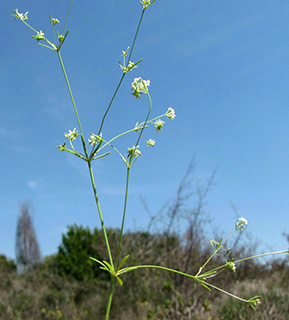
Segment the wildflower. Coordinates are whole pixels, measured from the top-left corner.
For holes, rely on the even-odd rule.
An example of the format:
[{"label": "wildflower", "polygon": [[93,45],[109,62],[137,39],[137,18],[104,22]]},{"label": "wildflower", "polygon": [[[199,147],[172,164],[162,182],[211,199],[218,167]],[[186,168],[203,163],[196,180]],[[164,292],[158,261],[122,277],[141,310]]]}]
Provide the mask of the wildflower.
[{"label": "wildflower", "polygon": [[147,87],[150,86],[150,80],[142,80],[140,76],[139,78],[135,78],[133,82],[132,83],[131,88],[133,91],[132,96],[133,94],[136,98],[140,98],[141,93],[142,94],[146,94],[148,91]]},{"label": "wildflower", "polygon": [[125,57],[126,57],[130,48],[129,46],[126,51],[122,51],[122,56]]},{"label": "wildflower", "polygon": [[140,2],[144,10],[150,6],[155,0],[150,1],[152,0],[143,0],[141,1]]},{"label": "wildflower", "polygon": [[69,133],[64,133],[65,138],[69,139],[71,141],[75,140],[79,135],[77,130],[76,129],[75,127],[72,131],[70,130],[69,129]]},{"label": "wildflower", "polygon": [[225,255],[225,256],[229,256],[231,253],[231,249],[230,248],[226,250]]},{"label": "wildflower", "polygon": [[154,124],[154,128],[155,132],[161,131],[165,122],[160,119],[156,120]]},{"label": "wildflower", "polygon": [[127,67],[128,72],[129,71],[134,68],[135,68],[139,67],[134,64],[136,63],[131,62],[130,60]]},{"label": "wildflower", "polygon": [[61,34],[61,35],[58,36],[59,41],[62,42],[64,41],[65,37],[65,36]]},{"label": "wildflower", "polygon": [[45,39],[44,34],[41,29],[37,34],[36,36],[31,36],[34,38],[38,41]]},{"label": "wildflower", "polygon": [[241,219],[240,217],[236,223],[235,230],[238,231],[238,230],[241,231],[245,228],[248,223],[248,222],[245,218],[241,217]]},{"label": "wildflower", "polygon": [[155,144],[155,140],[154,139],[150,139],[146,142],[147,144],[147,146],[152,146],[152,148]]},{"label": "wildflower", "polygon": [[14,16],[14,20],[19,19],[22,21],[28,20],[28,12],[24,13],[26,14],[20,13],[18,11],[18,9],[16,9],[14,10],[15,14],[11,15]]},{"label": "wildflower", "polygon": [[130,61],[129,61],[127,66],[120,65],[122,64],[120,63],[119,62],[120,67],[124,73],[126,73],[131,70],[138,67],[136,64],[137,63],[134,63]]},{"label": "wildflower", "polygon": [[169,107],[165,115],[170,119],[173,120],[174,119],[176,115],[174,109],[170,107]]},{"label": "wildflower", "polygon": [[211,242],[210,243],[213,248],[216,249],[220,246],[220,243],[218,242],[214,239],[209,241]]},{"label": "wildflower", "polygon": [[53,26],[56,24],[60,23],[60,21],[59,20],[55,18],[51,18],[51,22]]},{"label": "wildflower", "polygon": [[138,151],[139,146],[134,146],[130,148],[128,148],[127,154],[128,152],[128,157],[132,157],[133,159],[133,157],[137,158],[138,156],[142,156],[141,152],[140,151],[139,149]]},{"label": "wildflower", "polygon": [[229,261],[226,262],[226,267],[233,271],[234,273],[236,270],[236,266],[234,262],[232,261],[227,262]]},{"label": "wildflower", "polygon": [[66,142],[64,142],[63,145],[60,145],[56,147],[60,150],[58,151],[65,151],[66,146]]},{"label": "wildflower", "polygon": [[103,141],[102,136],[102,134],[98,135],[96,135],[92,133],[91,133],[89,141],[88,139],[89,144],[93,145],[93,146],[102,141]]},{"label": "wildflower", "polygon": [[260,296],[254,296],[256,297],[252,297],[248,302],[253,309],[255,309],[255,307],[259,304],[261,304]]}]

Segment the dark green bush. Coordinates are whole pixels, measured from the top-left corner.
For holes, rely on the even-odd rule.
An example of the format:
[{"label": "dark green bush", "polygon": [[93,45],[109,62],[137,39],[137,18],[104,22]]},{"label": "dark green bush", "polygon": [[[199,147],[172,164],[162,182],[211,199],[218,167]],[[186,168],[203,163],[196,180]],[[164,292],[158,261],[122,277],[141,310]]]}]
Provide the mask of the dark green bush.
[{"label": "dark green bush", "polygon": [[84,228],[81,226],[73,225],[68,227],[67,233],[62,235],[62,243],[59,247],[57,256],[56,257],[56,266],[60,276],[71,277],[79,281],[95,278],[100,275],[100,270],[98,265],[89,258],[94,257],[98,259],[103,260],[100,256],[98,251],[96,248],[100,241],[101,233],[96,229],[92,233],[89,228]]}]

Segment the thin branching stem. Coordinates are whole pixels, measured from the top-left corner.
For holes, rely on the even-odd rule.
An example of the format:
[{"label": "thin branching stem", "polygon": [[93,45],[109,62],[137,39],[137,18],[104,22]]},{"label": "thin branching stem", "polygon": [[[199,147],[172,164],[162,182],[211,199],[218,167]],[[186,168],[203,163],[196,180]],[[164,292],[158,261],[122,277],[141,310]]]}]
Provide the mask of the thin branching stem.
[{"label": "thin branching stem", "polygon": [[93,173],[90,161],[86,162],[88,163],[89,172],[93,190],[94,197],[96,202],[97,208],[99,215],[100,220],[104,236],[108,254],[111,266],[113,266],[113,261],[110,246],[109,241],[106,230],[102,213],[98,196],[95,184]]},{"label": "thin branching stem", "polygon": [[79,129],[80,134],[82,142],[82,144],[85,156],[88,157],[85,141],[84,137],[80,120],[76,106],[72,91],[70,85],[69,81],[64,65],[60,52],[61,51],[57,51],[57,53],[61,66],[66,82],[67,86],[73,106]]},{"label": "thin branching stem", "polygon": [[147,124],[148,120],[149,117],[152,109],[152,100],[148,91],[146,87],[146,94],[147,94],[149,98],[150,104],[149,110],[145,121],[143,126],[142,127],[141,131],[136,142],[135,146],[137,147],[143,132]]},{"label": "thin branching stem", "polygon": [[[110,102],[102,119],[100,127],[98,133],[99,136],[101,132],[104,124],[105,119],[108,113],[120,87],[124,78],[126,74],[127,73],[123,73],[121,78],[115,91]],[[145,10],[143,10],[141,16],[139,20],[138,26],[134,37],[127,62],[127,66],[131,58],[136,41],[140,27],[141,25]]]},{"label": "thin branching stem", "polygon": [[110,102],[102,119],[102,120],[98,133],[99,136],[101,132],[104,124],[105,119],[115,98],[121,85],[123,80],[125,76],[125,73],[123,73],[121,78],[114,93]]},{"label": "thin branching stem", "polygon": [[139,30],[140,30],[140,28],[144,14],[145,10],[143,10],[141,14],[141,16],[139,20],[139,22],[134,38],[130,51],[127,62],[127,66],[131,58],[133,50],[135,45]]},{"label": "thin branching stem", "polygon": [[70,3],[66,18],[62,33],[63,34],[64,34],[67,24],[71,9],[73,1],[74,0],[71,0]]},{"label": "thin branching stem", "polygon": [[109,295],[108,300],[106,312],[105,320],[109,320],[109,317],[111,306],[113,294],[115,281],[115,277],[112,277],[111,279],[111,283]]},{"label": "thin branching stem", "polygon": [[77,109],[68,78],[63,62],[61,55],[59,51],[57,51],[58,56],[61,66],[66,82],[69,92],[73,106],[75,114],[77,120],[83,148],[84,152],[88,165],[90,177],[93,189],[93,191],[96,203],[99,216],[104,236],[110,261],[111,265],[113,265],[113,261],[112,257],[108,238],[104,223],[97,192],[96,189],[94,178],[92,170],[91,163],[88,157],[85,140],[84,138],[81,124]]},{"label": "thin branching stem", "polygon": [[125,197],[123,213],[122,223],[120,232],[118,245],[116,258],[115,265],[115,270],[117,267],[117,265],[119,257],[121,246],[121,245],[123,234],[125,219],[127,207],[128,194],[129,186],[130,168],[131,167],[127,167],[126,187],[125,193]]}]

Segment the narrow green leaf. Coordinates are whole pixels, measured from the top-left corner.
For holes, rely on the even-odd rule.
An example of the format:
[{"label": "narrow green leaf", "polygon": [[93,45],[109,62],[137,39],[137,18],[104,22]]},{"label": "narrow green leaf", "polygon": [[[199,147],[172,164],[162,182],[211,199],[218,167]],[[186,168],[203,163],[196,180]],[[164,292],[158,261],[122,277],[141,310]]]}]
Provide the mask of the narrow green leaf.
[{"label": "narrow green leaf", "polygon": [[103,262],[109,269],[109,270],[113,272],[114,270],[112,266],[106,261],[103,261]]},{"label": "narrow green leaf", "polygon": [[110,274],[110,270],[105,266],[106,267],[98,267],[101,269],[109,272]]},{"label": "narrow green leaf", "polygon": [[129,255],[125,256],[119,265],[117,270],[118,272],[129,257]]},{"label": "narrow green leaf", "polygon": [[203,283],[205,282],[199,281],[198,282],[209,291],[211,291],[211,289],[205,284]]},{"label": "narrow green leaf", "polygon": [[215,276],[217,272],[218,271],[209,271],[207,272],[206,272],[200,275],[198,275],[198,278],[202,278]]},{"label": "narrow green leaf", "polygon": [[123,281],[118,277],[116,277],[117,280],[121,287],[122,285],[123,287]]},{"label": "narrow green leaf", "polygon": [[55,48],[53,48],[49,46],[45,45],[41,43],[38,43],[38,45],[45,47],[54,51],[57,49]]},{"label": "narrow green leaf", "polygon": [[106,267],[106,265],[102,262],[96,259],[97,258],[90,257],[90,259],[91,259],[102,265],[104,267]]},{"label": "narrow green leaf", "polygon": [[94,160],[102,158],[110,154],[112,152],[106,152],[105,154],[98,156],[92,159]]},{"label": "narrow green leaf", "polygon": [[118,271],[118,274],[122,274],[130,271],[135,270],[139,268],[138,266],[134,266],[132,267],[128,267]]}]

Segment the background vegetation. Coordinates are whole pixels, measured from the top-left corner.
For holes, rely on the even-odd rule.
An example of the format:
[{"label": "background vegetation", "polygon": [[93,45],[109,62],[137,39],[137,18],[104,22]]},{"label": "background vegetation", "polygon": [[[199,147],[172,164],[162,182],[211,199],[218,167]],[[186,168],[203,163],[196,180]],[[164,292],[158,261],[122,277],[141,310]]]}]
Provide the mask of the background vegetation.
[{"label": "background vegetation", "polygon": [[[113,320],[169,319],[174,320],[217,320],[288,319],[289,309],[289,272],[288,257],[277,260],[258,261],[254,260],[238,265],[235,274],[228,269],[211,281],[225,289],[248,298],[260,293],[262,303],[255,312],[246,304],[241,303],[217,291],[207,291],[204,287],[197,286],[188,278],[158,270],[140,269],[123,276],[124,285],[116,288],[111,314]],[[107,259],[105,245],[101,231],[97,229],[92,230],[72,224],[63,236],[57,254],[35,261],[19,272],[15,262],[0,255],[0,320],[51,320],[55,319],[68,320],[89,320],[102,319],[104,315],[108,289],[110,284],[109,279],[89,257],[93,256],[100,260]],[[200,266],[208,257],[212,251],[206,231],[208,220],[204,211],[207,195],[212,185],[213,177],[203,186],[198,185],[193,177],[193,165],[191,165],[179,187],[174,201],[165,205],[159,213],[152,215],[144,202],[144,206],[152,218],[147,231],[129,232],[125,234],[122,248],[123,256],[128,252],[132,253],[126,265],[145,264],[157,264],[181,270],[188,273],[195,274]],[[256,244],[237,237],[231,244],[232,255],[235,259],[255,253]],[[111,241],[117,243],[119,229],[109,229],[108,234]],[[217,265],[227,259],[221,254],[212,262]],[[19,241],[19,231],[17,237]]]}]

